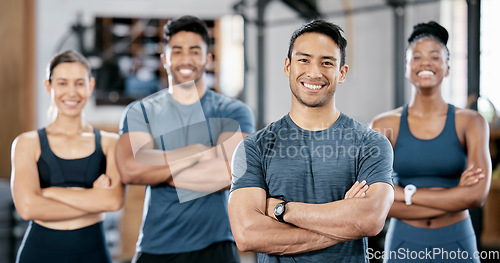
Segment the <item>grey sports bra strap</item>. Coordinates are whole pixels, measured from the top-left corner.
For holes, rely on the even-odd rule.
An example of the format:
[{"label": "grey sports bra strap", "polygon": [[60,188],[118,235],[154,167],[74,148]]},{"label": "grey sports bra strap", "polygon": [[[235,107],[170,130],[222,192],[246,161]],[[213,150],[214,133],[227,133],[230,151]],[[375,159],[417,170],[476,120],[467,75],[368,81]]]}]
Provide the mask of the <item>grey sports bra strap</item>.
[{"label": "grey sports bra strap", "polygon": [[45,128],[38,130],[40,142],[41,150],[41,154],[39,158],[43,159],[50,167],[50,185],[55,185],[59,184],[64,183],[65,179],[64,177],[58,161],[57,160],[55,155],[51,149],[48,140]]}]

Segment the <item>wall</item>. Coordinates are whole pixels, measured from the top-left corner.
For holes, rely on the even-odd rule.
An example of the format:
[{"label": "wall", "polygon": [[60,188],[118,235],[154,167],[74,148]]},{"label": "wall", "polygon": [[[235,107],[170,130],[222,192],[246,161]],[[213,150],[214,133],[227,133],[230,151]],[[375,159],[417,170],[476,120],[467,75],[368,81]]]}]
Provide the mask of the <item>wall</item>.
[{"label": "wall", "polygon": [[[95,16],[150,17],[176,17],[186,14],[194,15],[204,19],[213,19],[232,12],[232,0],[205,1],[193,0],[174,1],[158,0],[88,0],[84,1],[76,0],[38,0],[36,14],[36,30],[37,34],[36,41],[36,87],[37,97],[36,126],[41,127],[47,125],[48,121],[46,112],[50,102],[49,97],[42,84],[44,79],[46,65],[55,52],[59,43],[68,33],[71,27],[77,20],[78,15],[81,14],[84,26],[92,26]],[[124,106],[96,106],[91,99],[85,110],[86,118],[92,123],[102,126],[109,126],[118,125]],[[72,43],[70,38],[68,45]]]},{"label": "wall", "polygon": [[[387,7],[375,11],[354,14],[351,21],[344,15],[336,17],[329,16],[324,19],[337,23],[345,29],[348,40],[348,63],[350,67],[347,81],[338,88],[336,101],[339,108],[345,113],[367,124],[375,115],[393,108],[393,24],[393,10]],[[135,16],[141,17],[178,16],[182,14],[191,14],[207,19],[213,19],[229,13],[233,13],[232,6],[236,1],[231,0],[215,1],[206,1],[192,0],[175,2],[158,0],[141,1],[137,0],[91,0],[87,1],[69,0],[39,0],[37,10],[37,43],[36,47],[37,61],[36,65],[37,75],[37,127],[47,125],[46,111],[50,99],[41,85],[45,72],[45,65],[53,54],[58,43],[69,30],[71,25],[76,21],[77,15],[81,13],[83,22],[87,25],[92,25],[95,16]],[[266,109],[265,122],[268,123],[280,118],[290,110],[290,95],[287,77],[282,73],[290,36],[305,21],[298,18],[297,14],[279,1],[270,1],[265,16],[268,25],[266,29],[265,71],[266,76],[265,99]],[[248,67],[246,101],[257,114],[256,79],[257,49],[256,26],[250,23],[247,28],[247,63]],[[440,20],[440,2],[407,7],[407,19],[406,26],[408,35],[414,23],[432,20]],[[117,123],[124,108],[117,106],[95,106],[91,100],[86,110],[87,119],[93,123],[102,124]],[[343,9],[342,2],[320,0],[318,4],[323,13],[329,14]],[[351,1],[354,7],[374,5],[385,1]],[[255,1],[250,1],[248,12],[251,19],[255,19]],[[65,10],[55,15],[53,10]],[[410,94],[410,89],[406,87],[406,95]]]},{"label": "wall", "polygon": [[2,95],[0,98],[1,111],[0,112],[0,121],[2,124],[0,128],[0,178],[10,178],[10,163],[11,145],[15,137],[22,132],[34,129],[35,111],[34,97],[33,95],[34,69],[33,65],[34,61],[34,21],[33,17],[35,12],[33,0],[22,0],[16,1],[0,0],[0,37],[3,41],[0,50],[0,91]]},{"label": "wall", "polygon": [[[393,101],[394,86],[393,43],[393,10],[388,7],[377,10],[353,15],[352,20],[348,21],[347,16],[326,16],[326,20],[336,23],[344,29],[348,40],[347,55],[347,63],[350,67],[346,82],[338,87],[336,95],[336,105],[343,112],[367,125],[373,117],[380,113],[394,108]],[[270,3],[266,12],[266,21],[268,25],[266,32],[266,97],[266,124],[281,117],[289,111],[291,103],[288,81],[283,72],[284,61],[288,47],[289,39],[294,30],[306,21],[300,19],[292,20],[288,23],[280,23],[287,20],[298,16],[284,4],[275,1]],[[439,21],[440,2],[407,7],[407,14],[406,27],[408,36],[414,24],[431,20]],[[335,4],[330,1],[318,1],[319,9],[326,14],[331,14],[343,9],[340,1]],[[360,7],[364,4],[373,6],[375,2],[381,3],[385,1],[372,1],[370,5],[366,2],[352,1],[356,7]],[[405,87],[407,96],[411,93],[409,87]]]}]

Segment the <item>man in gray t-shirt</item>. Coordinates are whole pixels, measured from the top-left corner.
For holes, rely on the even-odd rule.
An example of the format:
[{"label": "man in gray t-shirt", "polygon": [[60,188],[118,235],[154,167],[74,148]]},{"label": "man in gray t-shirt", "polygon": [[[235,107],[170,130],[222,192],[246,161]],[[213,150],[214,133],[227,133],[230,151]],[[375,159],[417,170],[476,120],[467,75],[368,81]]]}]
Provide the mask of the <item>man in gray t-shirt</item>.
[{"label": "man in gray t-shirt", "polygon": [[146,185],[142,222],[133,263],[167,262],[172,263],[187,263],[210,262],[239,263],[240,259],[231,232],[227,210],[228,191],[231,180],[229,167],[235,147],[248,134],[254,132],[254,119],[252,111],[241,101],[223,96],[209,89],[206,80],[206,68],[211,64],[210,41],[208,29],[203,21],[194,16],[183,16],[169,22],[164,28],[165,49],[161,56],[162,63],[168,74],[169,88],[130,104],[124,112],[120,126],[120,137],[116,149],[116,160],[122,181],[127,184]]},{"label": "man in gray t-shirt", "polygon": [[315,20],[305,25],[294,33],[290,42],[289,53],[285,61],[285,74],[289,77],[292,94],[292,107],[290,113],[256,133],[246,137],[236,149],[232,163],[233,180],[228,208],[232,231],[240,250],[258,252],[258,262],[368,262],[367,237],[375,235],[383,228],[387,214],[393,201],[392,172],[392,147],[386,138],[342,113],[336,108],[334,95],[337,85],[345,80],[348,68],[344,63],[346,42],[339,27],[323,20]]}]

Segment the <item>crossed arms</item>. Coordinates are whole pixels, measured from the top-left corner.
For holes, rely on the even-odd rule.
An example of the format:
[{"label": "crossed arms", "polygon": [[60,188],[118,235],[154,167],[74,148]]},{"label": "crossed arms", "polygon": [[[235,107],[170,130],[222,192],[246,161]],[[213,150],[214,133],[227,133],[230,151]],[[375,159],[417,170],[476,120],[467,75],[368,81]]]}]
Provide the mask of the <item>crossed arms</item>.
[{"label": "crossed arms", "polygon": [[344,200],[321,204],[311,204],[295,202],[287,203],[284,219],[288,224],[277,221],[273,213],[274,206],[282,200],[271,198],[266,198],[266,192],[263,188],[253,187],[236,189],[231,193],[228,206],[231,228],[238,247],[241,251],[253,251],[262,253],[282,255],[303,253],[323,249],[342,242],[358,239],[367,236],[373,236],[380,232],[384,225],[386,216],[393,201],[393,187],[386,183],[375,183],[369,186],[364,182],[354,184],[346,194]]},{"label": "crossed arms", "polygon": [[12,163],[11,186],[14,202],[19,215],[25,220],[58,221],[73,219],[106,211],[113,211],[121,208],[124,200],[124,187],[120,181],[114,159],[114,148],[118,137],[106,132],[101,132],[102,138],[102,148],[107,160],[106,174],[102,174],[94,183],[92,188],[89,189],[77,188],[50,187],[43,189],[40,188],[40,184],[38,170],[36,163],[38,158],[40,146],[37,132],[33,131],[22,134],[13,141],[11,159]]},{"label": "crossed arms", "polygon": [[228,189],[231,181],[230,168],[229,163],[232,157],[234,150],[238,144],[247,134],[239,132],[223,132],[218,138],[216,146],[212,147],[201,144],[195,144],[169,151],[165,151],[154,149],[154,144],[152,136],[148,133],[144,132],[128,132],[121,135],[116,148],[116,158],[123,184],[132,184],[155,185],[163,183],[182,188],[202,192],[212,192]]},{"label": "crossed arms", "polygon": [[[402,188],[395,185],[395,189],[394,202],[389,212],[389,216],[401,219],[412,220],[435,218],[450,213],[462,211],[466,209],[481,207],[484,203],[488,194],[491,181],[491,162],[488,143],[489,134],[488,123],[477,112],[467,111],[467,121],[464,133],[465,141],[465,147],[467,150],[467,168],[462,174],[458,186],[446,189],[442,188],[419,188],[412,198],[412,205],[409,206],[404,203],[404,194]],[[395,127],[397,122],[391,121],[391,118],[381,118],[374,121],[372,124],[373,129],[381,131],[394,145],[397,137],[392,134],[393,127]]]}]

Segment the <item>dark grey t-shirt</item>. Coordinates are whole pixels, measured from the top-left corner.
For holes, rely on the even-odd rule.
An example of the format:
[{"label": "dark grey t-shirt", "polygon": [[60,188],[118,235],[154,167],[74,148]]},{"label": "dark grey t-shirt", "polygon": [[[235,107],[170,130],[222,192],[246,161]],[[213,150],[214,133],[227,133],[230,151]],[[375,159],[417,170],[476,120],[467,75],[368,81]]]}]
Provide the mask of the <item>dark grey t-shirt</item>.
[{"label": "dark grey t-shirt", "polygon": [[[347,192],[356,181],[366,180],[368,185],[378,182],[384,182],[392,185],[392,174],[393,152],[389,141],[381,134],[343,114],[337,120],[330,128],[319,131],[311,131],[303,130],[294,123],[288,115],[256,133],[248,136],[240,143],[234,155],[232,165],[233,179],[231,191],[241,188],[250,187],[259,187],[266,190],[268,197],[273,197],[289,201],[318,204],[342,200]],[[258,253],[258,263],[278,262],[369,262],[366,256],[367,244],[367,238],[337,244],[326,249],[288,256],[278,256]]]}]

